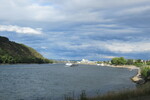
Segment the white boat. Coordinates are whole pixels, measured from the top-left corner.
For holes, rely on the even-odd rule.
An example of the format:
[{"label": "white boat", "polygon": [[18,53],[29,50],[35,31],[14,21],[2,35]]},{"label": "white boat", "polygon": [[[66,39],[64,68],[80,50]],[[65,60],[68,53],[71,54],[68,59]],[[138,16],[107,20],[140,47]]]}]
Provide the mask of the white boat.
[{"label": "white boat", "polygon": [[100,64],[97,64],[97,66],[100,66]]},{"label": "white boat", "polygon": [[104,64],[102,62],[101,64],[97,64],[97,66],[104,66]]},{"label": "white boat", "polygon": [[78,65],[76,64],[74,64],[70,62],[69,62],[65,64],[67,68],[68,67],[73,67]]},{"label": "white boat", "polygon": [[72,66],[73,64],[69,62],[69,63],[64,64],[67,66]]}]

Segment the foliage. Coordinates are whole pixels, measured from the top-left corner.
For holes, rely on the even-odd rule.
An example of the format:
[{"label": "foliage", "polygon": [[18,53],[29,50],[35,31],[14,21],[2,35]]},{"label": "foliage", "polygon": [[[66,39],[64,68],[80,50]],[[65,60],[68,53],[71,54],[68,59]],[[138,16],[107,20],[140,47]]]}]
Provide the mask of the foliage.
[{"label": "foliage", "polygon": [[94,98],[90,98],[87,100],[149,100],[150,94],[150,83],[148,83],[144,85],[137,88],[138,89],[130,90],[123,91],[116,93],[114,93],[114,92],[106,94],[107,95],[99,96]]},{"label": "foliage", "polygon": [[23,63],[40,63],[38,64],[47,63],[53,63],[53,61],[48,59],[44,59],[32,57],[22,57],[24,58],[20,57],[14,57],[7,55],[3,56],[0,56],[0,63],[5,64],[9,63],[10,64]]},{"label": "foliage", "polygon": [[143,60],[139,59],[135,61],[138,63],[142,63],[142,61]]},{"label": "foliage", "polygon": [[110,92],[104,95],[93,97],[89,98],[91,97],[86,97],[86,99],[83,98],[83,99],[82,98],[78,99],[73,98],[65,99],[65,100],[149,100],[150,96],[150,83],[147,83],[143,85],[138,87],[135,89],[131,90],[127,90],[116,92]]},{"label": "foliage", "polygon": [[11,41],[9,41],[9,39],[5,37],[1,37],[0,35],[0,63],[5,64],[10,63],[8,64],[23,63],[53,63],[53,61],[48,59],[45,59],[42,55],[32,48],[25,45],[16,43]]},{"label": "foliage", "polygon": [[134,65],[138,67],[142,67],[144,64],[141,62],[135,62]]},{"label": "foliage", "polygon": [[117,58],[113,58],[111,61],[112,64],[117,65],[125,65],[127,62],[126,58],[125,60],[124,57],[115,57]]},{"label": "foliage", "polygon": [[147,62],[147,65],[150,65],[150,62]]},{"label": "foliage", "polygon": [[111,61],[112,64],[117,65],[134,65],[138,67],[142,67],[147,64],[148,65],[150,65],[150,62],[146,62],[148,63],[142,61],[141,59],[136,60],[130,59],[126,59],[122,57],[115,57],[117,58],[113,58]]},{"label": "foliage", "polygon": [[127,63],[125,64],[129,65],[133,65],[134,64],[134,60],[132,59],[127,59]]},{"label": "foliage", "polygon": [[147,67],[141,67],[141,74],[146,80],[150,75],[150,66],[145,66]]}]

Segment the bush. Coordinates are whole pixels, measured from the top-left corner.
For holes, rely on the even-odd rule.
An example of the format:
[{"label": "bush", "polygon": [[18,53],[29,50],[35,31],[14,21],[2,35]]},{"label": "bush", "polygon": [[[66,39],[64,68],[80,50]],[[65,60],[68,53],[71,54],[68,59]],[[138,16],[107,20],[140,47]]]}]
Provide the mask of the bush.
[{"label": "bush", "polygon": [[125,65],[127,62],[126,58],[125,60],[124,57],[115,57],[117,58],[113,58],[111,61],[112,64],[117,65]]},{"label": "bush", "polygon": [[134,65],[138,67],[142,67],[144,64],[139,62],[135,62]]},{"label": "bush", "polygon": [[132,59],[128,59],[126,64],[129,65],[133,65],[134,64],[134,60]]},{"label": "bush", "polygon": [[150,66],[146,66],[148,67],[142,67],[141,70],[141,74],[146,80],[150,75]]},{"label": "bush", "polygon": [[38,64],[47,63],[53,63],[53,60],[46,59],[42,58],[30,57],[14,57],[7,55],[3,55],[5,56],[0,56],[0,63],[7,64],[8,63],[9,64],[22,63],[40,63]]},{"label": "bush", "polygon": [[147,62],[147,65],[150,65],[150,62]]}]

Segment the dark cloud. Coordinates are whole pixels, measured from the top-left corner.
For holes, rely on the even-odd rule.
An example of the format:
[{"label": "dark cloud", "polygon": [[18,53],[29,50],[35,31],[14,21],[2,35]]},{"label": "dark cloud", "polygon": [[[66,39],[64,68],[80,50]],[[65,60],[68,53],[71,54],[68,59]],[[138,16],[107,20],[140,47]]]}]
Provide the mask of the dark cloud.
[{"label": "dark cloud", "polygon": [[[23,1],[17,0],[12,1],[10,0],[0,0],[0,25],[5,26],[17,26],[18,30],[13,28],[13,31],[8,31],[13,27],[7,27],[7,30],[1,30],[0,35],[9,37],[13,41],[26,44],[34,48],[48,58],[61,59],[80,59],[84,58],[94,60],[105,60],[110,59],[117,56],[123,56],[127,58],[131,58],[138,59],[140,58],[145,59],[149,59],[149,55],[150,47],[149,48],[150,42],[150,27],[149,29],[150,23],[150,5],[149,7],[150,1],[148,0],[122,0],[124,1],[116,0],[107,1],[105,0],[44,0],[36,0],[38,1],[30,0]],[[24,27],[28,27],[31,29],[36,29],[41,28],[41,35],[33,34],[26,34],[27,33],[31,33],[25,30],[25,34],[20,33]]]}]

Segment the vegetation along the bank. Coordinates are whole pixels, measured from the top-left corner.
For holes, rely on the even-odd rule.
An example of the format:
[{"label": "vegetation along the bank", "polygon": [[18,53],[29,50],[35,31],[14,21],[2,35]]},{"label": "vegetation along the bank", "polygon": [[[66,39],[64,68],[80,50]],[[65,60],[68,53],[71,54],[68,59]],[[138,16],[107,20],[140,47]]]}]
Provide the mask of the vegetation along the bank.
[{"label": "vegetation along the bank", "polygon": [[141,74],[143,78],[147,81],[149,81],[150,79],[150,66],[143,66],[145,67],[141,67]]},{"label": "vegetation along the bank", "polygon": [[24,63],[51,63],[54,61],[45,58],[39,53],[35,50],[34,49],[23,44],[21,44],[10,41],[9,40],[8,38],[0,36],[0,64],[9,64]]},{"label": "vegetation along the bank", "polygon": [[116,65],[133,65],[139,67],[141,70],[141,76],[146,80],[144,81],[148,81],[150,78],[150,61],[148,61],[150,60],[146,61],[140,59],[136,60],[132,59],[126,59],[123,57],[115,57],[117,58],[113,58],[111,61],[111,64]]},{"label": "vegetation along the bank", "polygon": [[109,93],[102,96],[91,97],[91,98],[86,96],[86,93],[85,92],[81,93],[80,97],[78,98],[80,99],[76,99],[71,97],[65,97],[65,100],[150,100],[150,83],[147,83],[141,86],[138,86],[136,89],[132,90],[126,90],[118,92],[109,92]]},{"label": "vegetation along the bank", "polygon": [[116,65],[134,65],[138,67],[140,67],[144,65],[150,65],[150,61],[144,61],[140,59],[134,60],[136,59],[126,59],[123,57],[115,57],[117,58],[113,58],[111,61],[111,64]]}]

